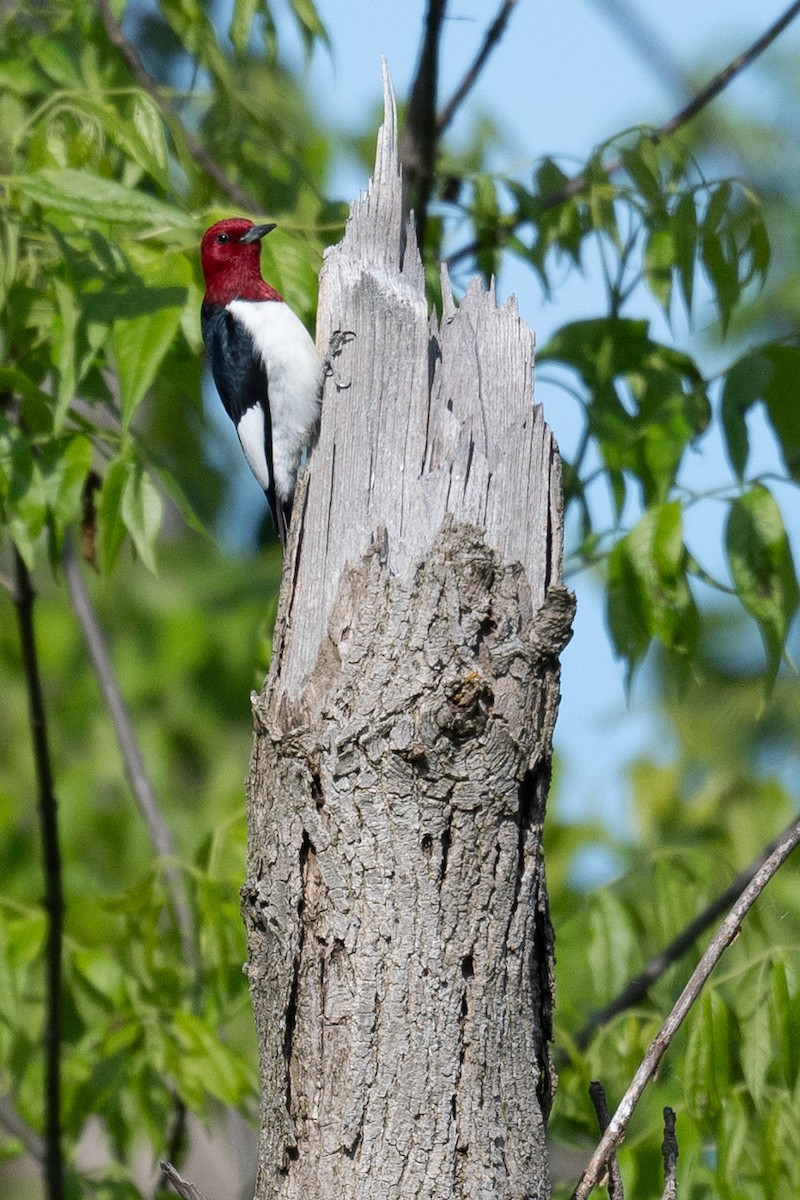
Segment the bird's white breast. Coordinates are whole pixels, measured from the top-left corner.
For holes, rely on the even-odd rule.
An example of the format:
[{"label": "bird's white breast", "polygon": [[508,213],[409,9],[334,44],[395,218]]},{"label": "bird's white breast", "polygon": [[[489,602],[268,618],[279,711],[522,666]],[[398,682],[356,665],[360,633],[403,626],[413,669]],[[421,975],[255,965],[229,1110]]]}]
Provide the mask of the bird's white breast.
[{"label": "bird's white breast", "polygon": [[275,490],[279,499],[287,499],[293,492],[302,452],[316,433],[321,401],[322,364],[313,341],[301,321],[284,301],[249,301],[235,300],[228,305],[229,310],[250,332],[266,369],[268,384],[268,397],[272,427],[272,450]]}]

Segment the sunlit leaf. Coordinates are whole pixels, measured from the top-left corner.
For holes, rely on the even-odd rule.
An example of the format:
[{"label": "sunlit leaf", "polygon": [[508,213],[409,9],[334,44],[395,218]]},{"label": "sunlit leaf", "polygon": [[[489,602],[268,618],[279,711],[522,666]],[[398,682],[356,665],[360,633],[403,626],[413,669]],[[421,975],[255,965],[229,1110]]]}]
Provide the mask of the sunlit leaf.
[{"label": "sunlit leaf", "polygon": [[125,526],[144,565],[155,574],[157,568],[154,553],[154,546],[161,523],[163,508],[161,497],[149,476],[135,462],[128,465],[127,477],[123,486],[120,504],[120,513]]},{"label": "sunlit leaf", "polygon": [[726,527],[726,549],[732,577],[741,603],[758,623],[767,653],[767,681],[770,686],[777,675],[789,627],[800,600],[800,595],[791,551],[779,507],[766,487],[758,484],[732,503]]},{"label": "sunlit leaf", "polygon": [[188,229],[194,227],[194,220],[180,209],[166,204],[145,193],[90,173],[71,169],[55,170],[45,168],[32,175],[15,177],[14,186],[45,209],[63,212],[88,220],[96,221],[102,225],[120,223],[135,226],[143,232],[154,226],[170,229]]}]

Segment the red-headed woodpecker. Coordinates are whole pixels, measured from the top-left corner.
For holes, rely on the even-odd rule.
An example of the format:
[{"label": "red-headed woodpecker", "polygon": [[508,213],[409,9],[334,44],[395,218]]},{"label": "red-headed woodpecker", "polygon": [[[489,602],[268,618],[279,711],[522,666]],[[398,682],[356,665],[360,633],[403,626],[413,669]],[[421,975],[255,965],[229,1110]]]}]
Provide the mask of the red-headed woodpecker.
[{"label": "red-headed woodpecker", "polygon": [[262,279],[260,267],[261,239],[276,227],[272,224],[256,225],[245,217],[219,221],[206,231],[201,242],[201,262],[206,287],[201,313],[201,329],[216,386],[226,411],[233,421],[248,465],[266,494],[281,543],[285,548],[296,478],[304,450],[314,442],[318,428],[324,367],[309,333],[278,292]]}]

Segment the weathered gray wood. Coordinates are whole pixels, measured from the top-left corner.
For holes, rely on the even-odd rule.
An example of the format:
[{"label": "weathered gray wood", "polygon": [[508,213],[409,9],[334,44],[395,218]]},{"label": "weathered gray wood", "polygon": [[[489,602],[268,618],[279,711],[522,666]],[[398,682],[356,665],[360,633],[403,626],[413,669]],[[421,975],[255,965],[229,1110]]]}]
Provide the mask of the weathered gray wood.
[{"label": "weathered gray wood", "polygon": [[351,214],[343,241],[326,255],[320,290],[318,342],[324,348],[335,327],[356,333],[335,366],[350,388],[326,384],[320,438],[296,499],[269,677],[254,705],[256,732],[250,782],[248,879],[243,892],[251,986],[260,1046],[262,1098],[258,1199],[280,1198],[548,1197],[549,1189],[543,1132],[552,1089],[547,1048],[552,1006],[552,950],[541,843],[558,693],[558,654],[568,638],[573,604],[561,581],[560,475],[557,451],[532,396],[533,340],[511,301],[500,308],[475,282],[456,310],[446,280],[442,323],[427,314],[423,273],[411,230],[403,253],[394,105],[387,79],[385,124],[380,132],[374,180]]}]

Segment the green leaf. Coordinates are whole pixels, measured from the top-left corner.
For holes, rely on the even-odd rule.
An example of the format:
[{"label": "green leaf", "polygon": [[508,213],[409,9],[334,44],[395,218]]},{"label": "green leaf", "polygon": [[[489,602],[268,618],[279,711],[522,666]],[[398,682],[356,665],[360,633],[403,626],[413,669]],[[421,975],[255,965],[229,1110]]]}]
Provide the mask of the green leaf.
[{"label": "green leaf", "polygon": [[656,637],[672,652],[684,655],[690,654],[696,644],[698,629],[697,611],[688,583],[686,572],[688,557],[683,543],[681,506],[678,501],[658,505],[648,510],[633,529],[612,548],[608,565],[607,618],[616,652],[625,658],[631,670],[643,656],[652,638]]},{"label": "green leaf", "polygon": [[33,34],[28,41],[35,60],[52,81],[61,87],[68,89],[81,89],[83,82],[76,68],[74,59],[63,44],[55,38],[39,34]]},{"label": "green leaf", "polygon": [[723,329],[723,333],[727,332],[731,314],[739,298],[741,290],[738,275],[738,256],[735,251],[732,257],[726,253],[726,243],[716,234],[704,233],[701,239],[701,260],[714,295]]},{"label": "green leaf", "polygon": [[77,379],[76,358],[76,338],[80,312],[74,290],[60,279],[54,277],[53,284],[56,301],[56,314],[53,324],[52,359],[56,374],[56,406],[53,422],[54,432],[59,432],[68,409],[75,397]]},{"label": "green leaf", "polygon": [[97,508],[100,528],[103,568],[107,573],[113,568],[125,538],[126,526],[122,516],[122,498],[131,465],[129,457],[124,453],[111,463],[107,469],[104,477]]},{"label": "green leaf", "polygon": [[683,1066],[684,1093],[690,1110],[703,1124],[720,1113],[721,1099],[728,1091],[730,1076],[731,1046],[730,1016],[727,1007],[716,992],[707,986],[690,1018],[690,1028]]},{"label": "green leaf", "polygon": [[620,156],[624,168],[654,214],[665,216],[665,205],[659,175],[657,154],[651,140],[647,137],[641,137],[633,148],[623,149]]},{"label": "green leaf", "polygon": [[62,527],[79,513],[84,482],[91,467],[93,454],[91,440],[81,433],[54,440],[42,447],[39,460],[47,504]]},{"label": "green leaf", "polygon": [[237,53],[242,54],[246,51],[253,20],[258,7],[258,0],[235,0],[228,34],[233,46]]},{"label": "green leaf", "polygon": [[644,265],[646,282],[656,300],[668,317],[672,294],[672,272],[677,256],[673,230],[668,227],[661,227],[653,230],[648,238],[645,246]]},{"label": "green leaf", "polygon": [[16,277],[19,255],[19,245],[20,227],[15,221],[9,221],[7,214],[4,220],[0,225],[0,309],[4,305],[10,288]]},{"label": "green leaf", "polygon": [[44,527],[47,515],[46,498],[40,468],[33,455],[29,439],[16,427],[0,420],[0,493],[1,509],[13,541],[28,568],[32,570],[35,563],[35,545]]},{"label": "green leaf", "polygon": [[161,523],[163,508],[161,498],[151,479],[141,468],[138,463],[129,463],[127,476],[122,491],[120,506],[120,513],[125,526],[144,565],[153,573],[158,573],[154,553],[154,546]]},{"label": "green leaf", "polygon": [[767,654],[767,688],[771,687],[777,674],[791,621],[797,609],[800,594],[790,547],[779,508],[769,490],[761,485],[757,485],[732,503],[726,527],[726,550],[732,577],[741,603],[759,625]]},{"label": "green leaf", "polygon": [[640,962],[638,941],[630,913],[614,892],[603,888],[596,896],[590,919],[591,933],[588,948],[588,958],[592,971],[597,997],[605,1003],[622,988]]},{"label": "green leaf", "polygon": [[800,483],[800,349],[786,345],[773,345],[765,348],[763,352],[772,367],[772,372],[764,390],[764,397],[769,418],[777,437],[786,467],[794,480]]},{"label": "green leaf", "polygon": [[749,408],[759,401],[764,401],[788,473],[800,483],[800,366],[800,351],[791,345],[769,344],[742,356],[729,371],[723,388],[721,416],[728,455],[739,478],[743,477],[749,449],[745,417]]},{"label": "green leaf", "polygon": [[675,257],[674,265],[678,275],[685,304],[688,312],[692,310],[693,288],[697,249],[698,227],[694,195],[687,192],[681,196],[671,217],[671,224]]},{"label": "green leaf", "polygon": [[790,996],[785,962],[778,958],[773,964],[771,984],[770,1007],[776,1032],[774,1053],[786,1084],[790,1090],[794,1091],[800,1072],[800,1040],[796,1037],[798,1010],[797,999]]},{"label": "green leaf", "polygon": [[189,215],[146,194],[84,170],[45,168],[31,175],[14,178],[14,186],[26,196],[47,210],[61,211],[99,224],[120,223],[134,226],[143,231],[154,226],[167,229],[194,229],[194,221]]},{"label": "green leaf", "polygon": [[184,254],[157,255],[140,247],[136,256],[144,278],[139,286],[132,284],[125,300],[131,315],[118,317],[113,323],[112,342],[119,383],[123,431],[127,429],[136,408],[153,382],[175,336],[182,318],[191,277],[191,268]]},{"label": "green leaf", "polygon": [[748,971],[737,990],[736,1001],[736,1011],[741,1034],[740,1056],[744,1078],[756,1108],[761,1108],[767,1081],[767,1077],[773,1058],[773,1042],[770,1013],[772,997],[771,963],[769,959],[763,961],[757,970]]},{"label": "green leaf", "polygon": [[749,441],[745,417],[749,408],[764,395],[773,370],[766,356],[758,351],[747,354],[737,361],[727,374],[723,387],[721,406],[721,418],[727,453],[734,471],[739,479],[743,478],[749,453]]},{"label": "green leaf", "polygon": [[329,45],[329,38],[313,0],[289,0],[291,10],[300,28],[307,52],[311,50],[315,40],[320,40],[325,46]]},{"label": "green leaf", "polygon": [[179,1088],[193,1106],[204,1109],[206,1096],[211,1095],[226,1104],[236,1105],[251,1089],[251,1082],[246,1066],[236,1052],[222,1043],[199,1017],[178,1009],[173,1018],[174,1033],[178,1044],[178,1052],[172,1068]]},{"label": "green leaf", "polygon": [[498,237],[498,225],[500,214],[495,182],[490,176],[482,175],[475,179],[473,187],[473,217],[479,248],[477,256],[477,266],[487,281],[497,274],[499,260]]},{"label": "green leaf", "polygon": [[702,223],[702,229],[704,236],[714,234],[720,229],[731,199],[732,191],[732,184],[727,180],[710,189],[708,205]]},{"label": "green leaf", "polygon": [[164,130],[164,123],[160,110],[151,98],[145,93],[137,93],[133,98],[131,110],[131,123],[140,147],[139,161],[156,178],[163,178],[168,168],[168,156]]}]

